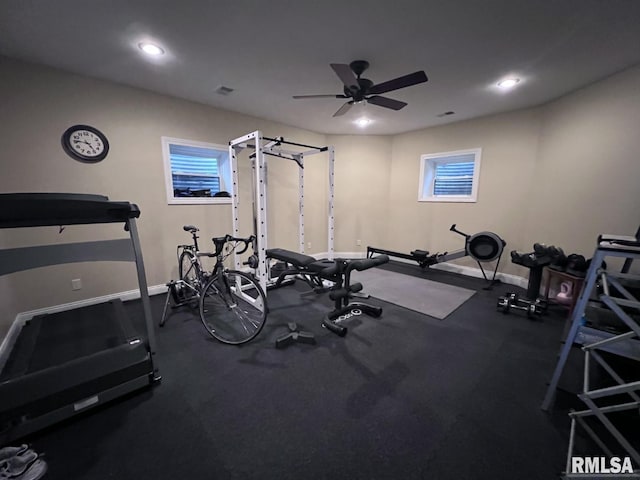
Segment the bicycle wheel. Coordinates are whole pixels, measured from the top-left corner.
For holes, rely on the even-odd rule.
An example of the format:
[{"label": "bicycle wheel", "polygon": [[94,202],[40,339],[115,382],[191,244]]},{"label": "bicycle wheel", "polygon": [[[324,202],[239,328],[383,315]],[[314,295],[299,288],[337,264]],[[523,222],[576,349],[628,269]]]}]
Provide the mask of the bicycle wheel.
[{"label": "bicycle wheel", "polygon": [[266,297],[259,283],[251,275],[238,271],[228,270],[214,275],[209,281],[204,289],[200,299],[200,315],[202,322],[209,334],[221,342],[229,344],[241,344],[249,341],[256,337],[264,326],[267,314],[267,306]]},{"label": "bicycle wheel", "polygon": [[203,276],[201,272],[200,267],[193,252],[186,250],[181,253],[179,260],[179,276],[180,280],[184,281],[188,286],[180,289],[180,298],[176,299],[176,303],[193,302],[197,302],[203,281],[202,280]]},{"label": "bicycle wheel", "polygon": [[197,263],[195,260],[195,256],[190,250],[184,250],[179,257],[179,278],[198,290],[199,276],[198,272],[199,268]]}]

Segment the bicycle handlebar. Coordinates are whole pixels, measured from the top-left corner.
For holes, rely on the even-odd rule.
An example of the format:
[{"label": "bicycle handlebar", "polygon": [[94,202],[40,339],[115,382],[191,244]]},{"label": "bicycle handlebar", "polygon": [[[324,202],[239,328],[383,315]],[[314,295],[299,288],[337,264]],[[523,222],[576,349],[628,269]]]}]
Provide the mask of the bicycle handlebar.
[{"label": "bicycle handlebar", "polygon": [[231,235],[227,234],[225,237],[225,241],[229,241],[245,243],[242,249],[236,252],[237,254],[241,254],[247,251],[250,245],[252,246],[254,242],[256,237],[253,235],[250,236],[245,238],[239,237],[234,237]]}]

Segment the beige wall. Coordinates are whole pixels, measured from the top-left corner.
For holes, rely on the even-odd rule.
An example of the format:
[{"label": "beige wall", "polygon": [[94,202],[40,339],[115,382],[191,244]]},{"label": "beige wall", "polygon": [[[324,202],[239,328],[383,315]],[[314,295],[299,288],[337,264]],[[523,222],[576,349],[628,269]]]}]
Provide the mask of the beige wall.
[{"label": "beige wall", "polygon": [[591,256],[593,252],[597,235],[603,233],[634,234],[640,223],[640,67],[635,67],[583,89],[549,104],[543,108],[540,148],[535,174],[535,186],[530,197],[530,206],[527,223],[523,225],[527,238],[539,238],[560,246],[565,250]]},{"label": "beige wall", "polygon": [[[140,90],[2,58],[0,65],[0,124],[2,128],[0,147],[0,192],[70,192],[103,194],[114,200],[126,200],[139,204],[142,214],[138,222],[149,285],[160,285],[177,276],[175,246],[189,239],[180,226],[190,223],[199,225],[205,245],[210,245],[209,237],[231,232],[231,207],[226,205],[207,205],[203,206],[167,205],[160,136],[175,137],[227,145],[229,140],[260,128],[265,135],[279,135],[301,143],[324,146],[325,136],[282,125]],[[18,312],[137,288],[133,265],[101,263],[71,265],[20,273],[3,278],[0,300],[4,306],[0,321],[0,339]],[[297,247],[298,212],[298,173],[292,162],[269,159],[270,177],[270,244],[292,248]],[[122,234],[112,226],[95,227],[77,226],[68,228],[60,235],[55,228],[5,230],[0,237],[0,248],[4,247],[117,237]],[[105,132],[110,142],[110,153],[102,163],[85,164],[74,161],[62,151],[59,136],[70,126],[78,123],[90,124]],[[306,193],[309,218],[326,213],[326,162],[308,166],[307,174],[310,181]],[[313,246],[326,242],[327,228],[324,220],[318,224],[309,223],[306,234]],[[248,209],[249,164],[244,161],[241,172],[243,208]],[[244,210],[242,234],[251,234],[250,210]],[[83,290],[71,291],[71,278],[82,278]]]},{"label": "beige wall", "polygon": [[[541,107],[487,117],[394,136],[326,136],[177,99],[2,58],[0,65],[0,120],[3,130],[0,145],[0,192],[56,191],[105,194],[114,200],[128,200],[139,204],[142,214],[139,225],[150,286],[164,283],[176,276],[175,245],[188,239],[180,226],[189,222],[201,226],[203,239],[231,231],[230,206],[167,206],[160,139],[161,135],[225,144],[228,140],[257,129],[303,143],[336,145],[336,251],[341,252],[364,252],[367,244],[407,252],[416,248],[443,252],[459,248],[463,242],[447,229],[453,223],[468,234],[489,229],[505,238],[508,250],[530,251],[535,241],[559,245],[568,250],[590,255],[598,232],[633,233],[638,225],[640,153],[640,68],[630,69]],[[131,264],[70,265],[16,274],[0,279],[0,297],[5,311],[0,321],[0,338],[18,312],[136,288]],[[420,154],[482,147],[482,163],[477,203],[430,203],[417,201]],[[269,245],[297,249],[298,208],[297,171],[292,162],[269,159]],[[306,240],[312,244],[309,253],[326,251],[327,177],[326,155],[308,157],[305,170]],[[110,138],[111,150],[106,160],[94,166],[71,160],[60,148],[60,135],[70,124],[85,123],[99,127]],[[0,248],[120,236],[112,227],[68,227],[62,234],[51,228],[0,231]],[[247,182],[241,188],[243,232],[250,233],[249,194]],[[500,270],[526,276],[528,271],[511,264],[507,255]],[[83,290],[71,292],[71,278],[83,278]],[[244,158],[240,178],[249,178],[249,164]],[[458,263],[474,265],[468,258]]]},{"label": "beige wall", "polygon": [[[540,114],[538,108],[524,111],[499,115],[398,135],[393,139],[389,205],[390,211],[385,242],[389,248],[407,252],[417,248],[436,253],[456,250],[465,246],[461,237],[449,231],[449,227],[455,223],[458,229],[469,234],[485,231],[495,232],[508,242],[507,249],[530,248],[531,242],[524,235],[522,226],[526,220],[526,207],[537,155]],[[417,202],[421,154],[426,154],[478,148],[482,148],[479,189],[477,203],[451,203]],[[507,260],[502,266],[501,271],[515,272]],[[468,257],[455,262],[466,265],[475,265]]]},{"label": "beige wall", "polygon": [[[366,252],[367,245],[384,246],[385,232],[388,226],[389,206],[389,180],[392,137],[386,136],[376,136],[330,135],[327,139],[328,143],[334,145],[336,152],[335,183],[335,209],[336,213],[335,248],[337,252]],[[359,247],[356,243],[357,239],[362,243]]]}]

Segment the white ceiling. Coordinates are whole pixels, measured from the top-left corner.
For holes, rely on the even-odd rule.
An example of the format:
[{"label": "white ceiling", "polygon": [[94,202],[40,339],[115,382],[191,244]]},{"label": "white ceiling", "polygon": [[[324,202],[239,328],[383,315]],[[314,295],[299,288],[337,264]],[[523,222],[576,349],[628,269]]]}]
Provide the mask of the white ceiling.
[{"label": "white ceiling", "polygon": [[[181,0],[62,0],[50,1],[2,0],[0,7],[0,54],[121,83],[324,133],[392,134],[543,103],[640,62],[640,1],[636,0],[343,0]],[[429,82],[384,95],[410,104],[397,112],[372,105],[356,106],[344,117],[331,117],[345,100],[329,99],[293,100],[292,95],[342,93],[342,84],[328,64],[347,63],[356,59],[368,60],[372,66],[363,76],[378,83],[419,70],[427,72]],[[136,45],[143,40],[157,41],[167,52],[160,60],[145,58]],[[517,88],[508,93],[496,91],[495,81],[510,73],[523,79]],[[365,131],[352,122],[363,113],[374,120]],[[229,97],[214,93],[221,84],[236,89]],[[452,110],[456,115],[439,119],[438,114]]]}]

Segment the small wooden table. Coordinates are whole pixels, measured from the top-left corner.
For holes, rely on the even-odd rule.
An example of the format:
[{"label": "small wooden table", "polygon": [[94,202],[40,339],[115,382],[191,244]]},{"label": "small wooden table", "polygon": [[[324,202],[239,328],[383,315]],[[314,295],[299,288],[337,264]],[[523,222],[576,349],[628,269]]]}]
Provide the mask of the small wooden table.
[{"label": "small wooden table", "polygon": [[[552,279],[557,279],[558,283],[565,281],[572,283],[572,302],[568,305],[569,311],[568,315],[571,316],[581,292],[585,279],[584,277],[579,277],[560,271],[555,270],[545,266],[544,271],[547,274],[543,292],[545,300],[549,301],[549,292],[552,281]],[[559,302],[553,302],[559,304]]]}]

